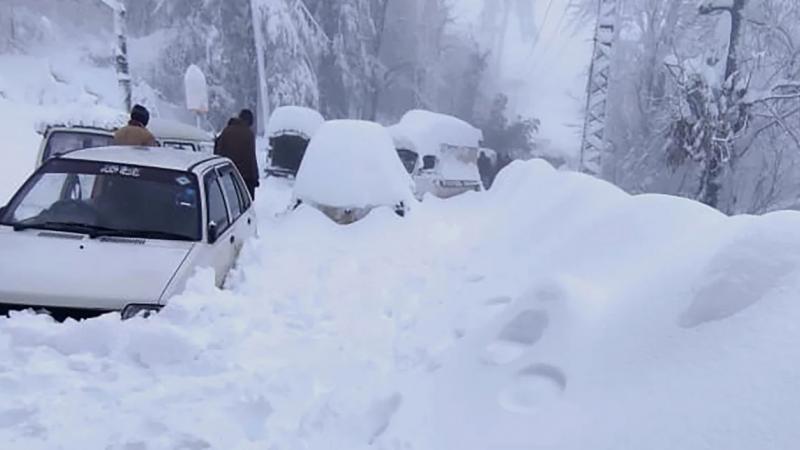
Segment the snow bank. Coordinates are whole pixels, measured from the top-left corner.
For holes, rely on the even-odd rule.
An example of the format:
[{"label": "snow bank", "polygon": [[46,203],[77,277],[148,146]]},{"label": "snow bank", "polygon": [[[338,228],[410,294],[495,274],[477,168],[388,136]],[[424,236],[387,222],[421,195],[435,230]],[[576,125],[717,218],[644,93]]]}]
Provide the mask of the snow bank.
[{"label": "snow bank", "polygon": [[325,120],[321,114],[314,109],[297,106],[283,106],[274,110],[270,117],[268,125],[268,136],[273,137],[285,134],[299,135],[307,139],[311,139]]},{"label": "snow bank", "polygon": [[468,123],[455,117],[423,110],[413,110],[406,113],[398,123],[389,127],[390,132],[395,139],[401,142],[409,141],[413,143],[415,148],[411,149],[422,155],[429,155],[440,156],[441,144],[479,148],[482,137],[482,132]]},{"label": "snow bank", "polygon": [[[800,213],[778,213],[763,217],[728,217],[692,201],[657,195],[631,197],[615,187],[580,174],[557,172],[542,161],[516,162],[501,173],[491,191],[420,203],[405,220],[396,220],[390,211],[380,211],[349,227],[339,227],[310,207],[276,217],[290,199],[286,186],[267,183],[258,194],[261,239],[247,244],[225,290],[213,288],[213,274],[203,273],[156,318],[121,323],[112,317],[62,325],[28,313],[0,320],[0,439],[9,449],[94,448],[255,448],[465,450],[544,448],[555,450],[792,449],[800,439],[795,412],[800,398],[800,328]],[[364,134],[387,145],[372,125],[343,124],[354,132],[342,137],[339,125],[329,132],[339,147]],[[347,165],[325,173],[343,185],[352,172]]]},{"label": "snow bank", "polygon": [[326,122],[316,133],[310,143],[295,180],[294,195],[305,202],[335,207],[370,207],[382,205],[393,206],[402,201],[409,202],[413,197],[413,183],[397,154],[390,136],[383,126],[372,122],[343,120]]},{"label": "snow bank", "polygon": [[93,66],[87,59],[86,55],[74,49],[61,49],[43,56],[38,55],[0,54],[0,67],[13,69],[3,71],[0,86],[0,125],[4,138],[0,153],[0,204],[5,204],[20,185],[34,171],[41,138],[36,131],[43,131],[47,125],[69,124],[82,117],[96,126],[105,126],[108,122],[116,123],[119,114],[111,107],[120,98],[114,71]]}]

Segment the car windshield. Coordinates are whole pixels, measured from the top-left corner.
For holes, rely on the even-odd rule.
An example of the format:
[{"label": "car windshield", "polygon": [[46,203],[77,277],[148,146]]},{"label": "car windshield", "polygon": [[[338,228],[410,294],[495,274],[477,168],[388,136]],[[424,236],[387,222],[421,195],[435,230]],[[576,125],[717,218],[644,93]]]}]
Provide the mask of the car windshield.
[{"label": "car windshield", "polygon": [[124,165],[113,163],[55,159],[45,164],[23,187],[14,197],[0,219],[3,224],[13,226],[17,230],[30,228],[85,233],[93,237],[108,236],[135,237],[157,239],[197,241],[201,239],[201,206],[196,176],[190,173],[154,168]]},{"label": "car windshield", "polygon": [[72,150],[107,146],[112,145],[113,140],[113,136],[109,134],[88,132],[70,131],[55,131],[49,134],[47,143],[42,158],[42,162]]},{"label": "car windshield", "polygon": [[409,174],[413,173],[417,163],[418,158],[418,154],[413,151],[405,149],[398,149],[397,152],[404,166]]}]

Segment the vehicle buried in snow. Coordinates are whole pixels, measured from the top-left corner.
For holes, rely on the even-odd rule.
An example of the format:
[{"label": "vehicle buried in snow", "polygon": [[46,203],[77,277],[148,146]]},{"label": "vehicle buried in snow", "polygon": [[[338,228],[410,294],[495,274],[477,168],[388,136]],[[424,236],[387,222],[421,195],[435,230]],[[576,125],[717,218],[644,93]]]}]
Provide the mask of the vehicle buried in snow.
[{"label": "vehicle buried in snow", "polygon": [[[88,116],[84,117],[55,120],[39,123],[36,130],[43,136],[37,159],[37,165],[41,165],[50,158],[73,150],[113,145],[113,133],[127,122],[127,115],[119,112],[109,117],[92,118]],[[152,118],[148,124],[148,128],[162,147],[166,147],[195,152],[213,153],[214,147],[213,135],[199,128],[179,122],[157,118]]]},{"label": "vehicle buried in snow", "polygon": [[323,116],[315,110],[309,108],[297,106],[284,106],[276,109],[272,114],[269,120],[268,129],[269,146],[266,172],[268,176],[291,178],[296,176],[310,141],[318,129],[324,122]]},{"label": "vehicle buried in snow", "polygon": [[221,286],[244,243],[256,234],[256,219],[250,196],[242,178],[233,164],[227,158],[196,152],[181,152],[158,148],[130,147],[102,147],[74,151],[50,159],[37,169],[0,212],[0,244],[4,257],[0,259],[0,308],[5,312],[20,309],[45,309],[56,317],[87,317],[113,311],[121,311],[123,318],[160,309],[169,299],[182,291],[189,277],[201,266],[214,270],[217,285]]},{"label": "vehicle buried in snow", "polygon": [[416,186],[416,196],[421,199],[427,192],[441,198],[448,198],[470,191],[481,191],[482,185],[478,164],[482,132],[466,122],[454,117],[422,110],[413,110],[406,113],[398,124],[389,127],[398,154],[408,173],[412,175]]},{"label": "vehicle buried in snow", "polygon": [[413,181],[397,156],[391,136],[383,126],[373,122],[350,120],[337,120],[324,123],[310,143],[297,175],[294,186],[293,205],[306,204],[317,208],[337,223],[348,224],[360,220],[376,207],[390,207],[398,216],[404,216],[414,202]]}]

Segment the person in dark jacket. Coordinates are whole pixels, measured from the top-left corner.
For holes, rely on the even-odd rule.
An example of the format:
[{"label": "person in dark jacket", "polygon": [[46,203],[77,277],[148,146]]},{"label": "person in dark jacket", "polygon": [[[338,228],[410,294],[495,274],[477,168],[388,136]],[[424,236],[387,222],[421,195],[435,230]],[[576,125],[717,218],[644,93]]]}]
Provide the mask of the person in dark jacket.
[{"label": "person in dark jacket", "polygon": [[156,138],[153,135],[146,127],[149,121],[149,111],[144,107],[137,104],[132,109],[129,123],[115,132],[113,141],[114,145],[143,146],[153,147],[158,145]]},{"label": "person in dark jacket", "polygon": [[232,118],[217,139],[215,145],[215,154],[226,157],[233,161],[242,176],[253,199],[255,198],[255,190],[259,185],[259,172],[256,154],[255,136],[252,130],[254,119],[252,111],[244,108],[237,118]]}]

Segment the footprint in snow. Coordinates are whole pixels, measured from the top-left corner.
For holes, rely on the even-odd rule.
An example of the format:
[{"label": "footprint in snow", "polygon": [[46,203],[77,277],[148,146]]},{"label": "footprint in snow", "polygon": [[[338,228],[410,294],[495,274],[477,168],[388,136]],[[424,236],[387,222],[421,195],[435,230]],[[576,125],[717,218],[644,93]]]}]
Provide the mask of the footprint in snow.
[{"label": "footprint in snow", "polygon": [[517,359],[540,340],[549,324],[549,315],[543,310],[524,310],[519,313],[502,328],[495,341],[489,344],[485,349],[483,359],[487,364],[500,365],[507,364]]},{"label": "footprint in snow", "polygon": [[560,397],[567,388],[567,376],[560,368],[546,364],[534,364],[523,369],[516,374],[510,385],[499,394],[498,401],[501,407],[507,411],[518,414],[529,414],[535,412],[543,405]]},{"label": "footprint in snow", "polygon": [[466,277],[466,281],[469,283],[478,283],[486,279],[486,276],[481,274],[472,274]]},{"label": "footprint in snow", "polygon": [[36,414],[36,409],[28,407],[29,408],[17,408],[1,411],[0,412],[0,429],[5,428],[10,428],[25,423]]}]

